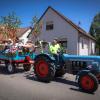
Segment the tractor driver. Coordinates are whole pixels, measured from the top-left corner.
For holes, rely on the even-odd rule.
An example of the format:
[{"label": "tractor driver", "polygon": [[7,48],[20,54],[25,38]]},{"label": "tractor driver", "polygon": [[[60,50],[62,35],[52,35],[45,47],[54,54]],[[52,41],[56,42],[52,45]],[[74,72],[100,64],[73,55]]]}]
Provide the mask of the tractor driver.
[{"label": "tractor driver", "polygon": [[49,48],[50,53],[54,54],[55,55],[59,54],[57,53],[60,52],[61,47],[60,46],[57,40],[58,39],[54,39],[52,43]]},{"label": "tractor driver", "polygon": [[58,39],[54,39],[52,43],[49,47],[49,50],[52,55],[53,53],[54,58],[58,61],[56,62],[59,62],[59,58],[58,53],[60,52],[61,48],[57,40]]}]

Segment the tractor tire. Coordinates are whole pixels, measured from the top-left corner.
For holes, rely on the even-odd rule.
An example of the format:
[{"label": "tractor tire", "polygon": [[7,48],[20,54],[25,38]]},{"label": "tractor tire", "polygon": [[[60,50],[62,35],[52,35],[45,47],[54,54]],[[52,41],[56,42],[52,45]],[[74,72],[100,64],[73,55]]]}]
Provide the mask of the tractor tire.
[{"label": "tractor tire", "polygon": [[12,74],[15,73],[16,69],[16,68],[15,64],[10,63],[6,63],[5,66],[6,66],[6,70],[8,74]]},{"label": "tractor tire", "polygon": [[40,57],[36,59],[34,65],[34,72],[36,76],[39,81],[48,82],[49,82],[54,78],[55,74],[55,66],[53,62],[51,61],[46,57]]},{"label": "tractor tire", "polygon": [[78,81],[79,88],[86,92],[90,93],[94,93],[98,88],[98,83],[99,85],[97,78],[91,73],[86,73],[88,74],[84,73],[80,75]]},{"label": "tractor tire", "polygon": [[63,66],[63,68],[59,69],[56,70],[55,77],[62,77],[66,72],[66,70]]},{"label": "tractor tire", "polygon": [[23,64],[24,71],[29,71],[31,68],[31,64]]}]

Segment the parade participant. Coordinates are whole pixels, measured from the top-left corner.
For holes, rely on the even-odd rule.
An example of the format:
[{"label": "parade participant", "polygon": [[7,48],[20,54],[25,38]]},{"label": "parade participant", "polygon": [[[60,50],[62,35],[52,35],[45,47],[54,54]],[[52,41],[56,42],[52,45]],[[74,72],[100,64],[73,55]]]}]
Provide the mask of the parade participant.
[{"label": "parade participant", "polygon": [[6,53],[10,51],[9,50],[12,48],[13,44],[13,41],[10,39],[8,39],[5,43],[5,49],[4,50]]},{"label": "parade participant", "polygon": [[58,39],[54,39],[49,48],[50,52],[50,53],[54,54],[58,54],[58,52],[60,52],[61,47],[60,46],[57,40]]},{"label": "parade participant", "polygon": [[50,45],[49,49],[51,53],[55,59],[56,60],[56,64],[59,66],[61,66],[65,63],[64,62],[62,58],[62,55],[61,50],[62,52],[63,47],[61,47],[57,40],[58,39],[54,39],[52,44]]},{"label": "parade participant", "polygon": [[11,54],[10,55],[14,54],[14,56],[17,49],[14,45],[13,41],[11,39],[7,39],[9,40],[6,40],[4,44],[5,48],[4,49],[2,52],[2,53],[6,53],[7,55]]},{"label": "parade participant", "polygon": [[31,52],[35,52],[35,50],[37,46],[35,46],[35,43],[34,45],[31,40],[28,41],[27,42],[25,45],[22,46]]},{"label": "parade participant", "polygon": [[13,41],[10,39],[8,39],[6,46],[9,50],[13,45]]},{"label": "parade participant", "polygon": [[52,43],[49,48],[50,53],[53,55],[57,62],[58,64],[59,60],[59,54],[57,53],[59,53],[61,48],[57,40],[58,39],[54,39]]},{"label": "parade participant", "polygon": [[17,40],[15,46],[19,48],[23,46],[24,45],[23,40]]}]

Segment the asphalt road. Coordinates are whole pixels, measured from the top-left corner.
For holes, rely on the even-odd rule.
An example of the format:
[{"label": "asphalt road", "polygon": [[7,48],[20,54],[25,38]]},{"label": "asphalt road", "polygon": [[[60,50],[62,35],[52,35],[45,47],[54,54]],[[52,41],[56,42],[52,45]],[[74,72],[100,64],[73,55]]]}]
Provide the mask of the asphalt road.
[{"label": "asphalt road", "polygon": [[32,71],[26,72],[23,71],[23,69],[20,69],[16,71],[18,72],[12,75],[7,75],[5,72],[3,67],[0,67],[0,100],[100,100],[100,88],[95,92],[97,93],[91,94],[85,93],[78,89],[77,85],[74,81],[75,76],[74,76],[67,74],[62,78],[58,78],[53,81],[50,83],[48,83],[38,82],[36,78],[34,78],[34,73]]}]

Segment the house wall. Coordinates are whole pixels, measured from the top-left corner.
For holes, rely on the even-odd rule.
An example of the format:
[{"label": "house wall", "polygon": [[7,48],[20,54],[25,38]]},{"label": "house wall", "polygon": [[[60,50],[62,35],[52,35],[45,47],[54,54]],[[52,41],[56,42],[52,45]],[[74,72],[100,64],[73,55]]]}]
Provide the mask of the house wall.
[{"label": "house wall", "polygon": [[[95,53],[95,41],[94,41],[88,37],[83,35],[81,34],[83,33],[80,33],[72,26],[57,14],[51,9],[48,9],[48,10],[45,15],[44,15],[40,21],[42,24],[42,28],[41,33],[38,37],[39,40],[44,40],[50,42],[54,41],[53,40],[53,39],[58,38],[67,38],[67,52],[70,54],[85,55],[90,55]],[[48,30],[47,32],[46,27],[46,22],[50,22],[48,21],[52,21],[54,25],[54,29],[52,30]],[[34,39],[32,40],[37,40],[34,36]]]},{"label": "house wall", "polygon": [[89,44],[90,42],[89,46],[90,44],[89,55],[95,55],[95,41],[91,40],[88,41],[90,41]]},{"label": "house wall", "polygon": [[28,36],[31,31],[31,29],[28,30],[18,39],[23,40],[24,44],[28,41]]},{"label": "house wall", "polygon": [[96,53],[96,49],[95,51],[96,48],[95,41],[92,41],[92,49],[94,56]]},{"label": "house wall", "polygon": [[89,55],[89,39],[81,35],[79,38],[79,55]]},{"label": "house wall", "polygon": [[[43,22],[41,34],[39,36],[40,41],[42,39],[50,42],[53,41],[54,38],[62,38],[60,37],[64,38],[67,38],[67,49],[68,53],[73,54],[77,54],[77,47],[78,37],[78,33],[76,29],[75,29],[68,23],[64,20],[52,10],[50,8],[41,20],[42,24]],[[52,30],[46,31],[46,22],[48,22],[49,21],[53,21],[54,25],[54,29]]]},{"label": "house wall", "polygon": [[78,52],[79,50],[79,55],[94,55],[95,53],[95,41],[89,38],[82,35],[82,34],[80,35],[79,36],[79,40],[78,45],[79,49]]}]

